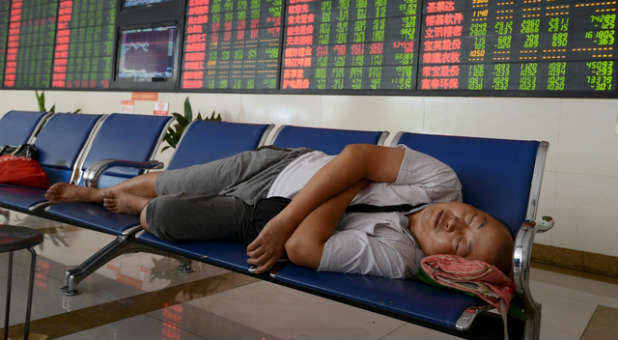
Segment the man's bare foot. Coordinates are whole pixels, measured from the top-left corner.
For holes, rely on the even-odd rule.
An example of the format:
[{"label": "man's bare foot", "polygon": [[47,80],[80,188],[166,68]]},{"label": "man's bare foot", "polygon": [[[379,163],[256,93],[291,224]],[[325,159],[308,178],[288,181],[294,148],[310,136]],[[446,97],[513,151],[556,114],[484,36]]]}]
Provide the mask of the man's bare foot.
[{"label": "man's bare foot", "polygon": [[139,215],[149,201],[149,199],[143,197],[130,194],[122,191],[118,192],[114,191],[107,191],[103,193],[103,204],[106,209],[112,212],[117,213],[132,215]]},{"label": "man's bare foot", "polygon": [[45,194],[45,198],[51,203],[81,202],[102,202],[102,196],[100,190],[93,188],[82,187],[80,186],[68,183],[56,183],[49,188]]}]

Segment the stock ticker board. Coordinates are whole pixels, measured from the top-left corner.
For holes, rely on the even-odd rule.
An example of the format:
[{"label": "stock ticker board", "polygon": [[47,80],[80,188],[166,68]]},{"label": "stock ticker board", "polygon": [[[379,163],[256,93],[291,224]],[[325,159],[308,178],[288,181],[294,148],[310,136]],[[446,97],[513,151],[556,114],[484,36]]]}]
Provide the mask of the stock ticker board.
[{"label": "stock ticker board", "polygon": [[8,88],[49,88],[51,81],[51,72],[54,49],[54,38],[56,30],[56,20],[58,5],[57,0],[12,0],[9,15],[9,24],[6,53],[6,60],[3,85]]},{"label": "stock ticker board", "polygon": [[116,5],[116,1],[86,0],[60,0],[57,21],[58,28],[56,36],[53,68],[52,87],[57,88],[109,88],[112,75],[114,48]]},{"label": "stock ticker board", "polygon": [[397,90],[410,91],[416,89],[416,57],[415,48],[419,19],[419,2],[415,0],[289,0],[286,11],[286,23],[281,80],[281,90]]},{"label": "stock ticker board", "polygon": [[[236,90],[248,92],[397,94],[402,95],[482,95],[599,96],[616,98],[616,0],[270,0],[186,0],[184,32],[177,90]],[[116,27],[118,0],[0,0],[0,86],[7,88],[106,89],[114,83],[115,57],[118,51],[117,36],[124,27]],[[133,1],[129,10],[139,14],[144,1]],[[135,83],[136,90],[148,89],[148,83]],[[153,22],[149,27],[162,24]]]},{"label": "stock ticker board", "polygon": [[183,71],[181,85],[182,89],[215,89],[244,90],[277,89],[280,66],[280,46],[282,31],[282,0],[188,0],[186,12],[186,29],[182,67]]},{"label": "stock ticker board", "polygon": [[0,81],[2,80],[5,68],[6,48],[7,44],[8,26],[9,22],[10,2],[9,0],[0,0]]},{"label": "stock ticker board", "polygon": [[498,0],[471,0],[467,1],[439,0],[424,0],[420,51],[419,90],[458,90],[544,92],[549,93],[597,92],[616,93],[615,42],[616,1]]}]

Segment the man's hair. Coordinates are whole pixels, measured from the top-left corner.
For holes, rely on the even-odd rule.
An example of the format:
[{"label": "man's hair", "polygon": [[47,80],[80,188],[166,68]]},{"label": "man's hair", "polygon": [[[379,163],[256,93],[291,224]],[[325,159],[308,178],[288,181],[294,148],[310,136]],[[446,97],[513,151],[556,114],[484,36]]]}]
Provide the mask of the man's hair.
[{"label": "man's hair", "polygon": [[512,269],[513,259],[514,243],[514,239],[510,228],[506,222],[497,217],[492,215],[505,229],[508,233],[509,237],[507,241],[502,240],[502,244],[500,246],[501,251],[496,257],[496,261],[495,266],[508,276],[510,276]]}]

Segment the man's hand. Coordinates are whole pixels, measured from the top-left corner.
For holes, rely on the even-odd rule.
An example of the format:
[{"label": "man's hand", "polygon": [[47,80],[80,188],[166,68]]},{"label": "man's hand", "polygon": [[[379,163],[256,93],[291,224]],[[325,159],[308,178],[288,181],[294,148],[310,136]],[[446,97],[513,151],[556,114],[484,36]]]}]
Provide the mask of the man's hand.
[{"label": "man's hand", "polygon": [[272,268],[283,254],[285,244],[294,229],[297,225],[287,223],[283,217],[277,215],[268,222],[253,242],[248,245],[247,250],[247,254],[250,258],[246,262],[257,267],[255,273],[261,274]]}]

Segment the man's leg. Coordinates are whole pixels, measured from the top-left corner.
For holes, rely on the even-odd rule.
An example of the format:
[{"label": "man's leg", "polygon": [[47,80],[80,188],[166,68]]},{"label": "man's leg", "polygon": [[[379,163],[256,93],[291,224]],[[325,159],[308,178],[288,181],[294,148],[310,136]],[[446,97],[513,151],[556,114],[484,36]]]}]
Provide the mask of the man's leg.
[{"label": "man's leg", "polygon": [[[50,203],[85,202],[102,203],[104,196],[108,193],[118,193],[122,192],[141,197],[151,199],[157,196],[157,190],[162,195],[185,193],[213,195],[219,193],[226,188],[233,186],[254,176],[265,168],[276,162],[286,152],[278,150],[266,150],[244,152],[233,156],[198,165],[177,169],[140,175],[111,187],[100,189],[83,187],[68,183],[57,183],[51,186],[45,196]],[[162,173],[162,181],[157,185],[157,180]],[[127,210],[121,207],[121,211]]]},{"label": "man's leg", "polygon": [[184,195],[170,195],[160,196],[152,200],[141,210],[140,217],[141,224],[146,230],[163,239],[171,241],[208,241],[213,240],[242,241],[246,236],[252,213],[252,206],[233,196],[200,196]]},{"label": "man's leg", "polygon": [[279,165],[291,155],[296,154],[289,150],[279,149],[263,148],[255,151],[247,151],[228,157],[203,164],[196,165],[180,169],[166,171],[162,173],[156,184],[156,191],[159,195],[163,195],[184,193],[200,195],[210,195],[229,194],[249,200],[236,189],[244,183],[253,182],[269,172],[268,170]]},{"label": "man's leg", "polygon": [[45,197],[52,203],[75,202],[88,202],[101,203],[106,193],[118,193],[122,192],[141,197],[151,199],[159,195],[165,195],[185,193],[201,195],[217,195],[250,179],[258,177],[264,170],[277,165],[290,156],[290,150],[264,148],[256,151],[247,151],[225,158],[184,168],[146,174],[135,177],[111,187],[101,189],[87,188],[67,183],[56,183],[48,191]]},{"label": "man's leg", "polygon": [[111,212],[132,215],[140,215],[140,213],[152,198],[147,198],[131,194],[127,192],[119,191],[108,191],[103,193],[103,206]]},{"label": "man's leg", "polygon": [[150,199],[156,197],[155,186],[156,180],[160,172],[155,172],[137,176],[128,180],[108,188],[101,189],[84,187],[68,183],[56,183],[49,188],[45,195],[50,203],[81,202],[85,202],[102,203],[105,195],[110,192],[114,193],[125,192],[132,195]]}]

